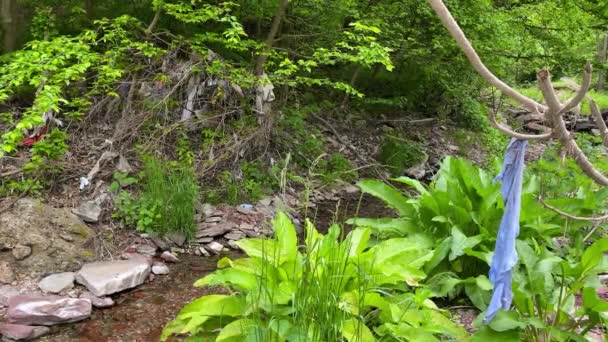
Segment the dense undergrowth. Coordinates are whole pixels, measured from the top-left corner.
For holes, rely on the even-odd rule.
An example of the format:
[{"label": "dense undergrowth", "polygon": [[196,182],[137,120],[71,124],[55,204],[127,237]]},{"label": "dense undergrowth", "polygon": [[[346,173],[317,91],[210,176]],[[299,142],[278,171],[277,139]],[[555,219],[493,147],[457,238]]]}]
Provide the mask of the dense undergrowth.
[{"label": "dense undergrowth", "polygon": [[[529,164],[522,200],[521,231],[517,245],[520,261],[513,273],[514,308],[501,313],[485,327],[478,321],[471,337],[440,304],[451,303],[474,306],[483,317],[493,287],[486,275],[503,209],[498,183],[492,182],[508,138],[490,126],[486,117],[489,108],[505,109],[505,102],[479,78],[424,1],[203,1],[177,0],[113,1],[4,1],[0,18],[3,53],[0,58],[0,199],[48,195],[87,199],[98,192],[86,184],[107,184],[114,201],[113,218],[125,227],[156,234],[179,232],[189,239],[194,233],[196,203],[252,203],[290,188],[306,202],[312,190],[356,181],[363,177],[392,179],[358,181],[361,192],[379,198],[395,211],[395,217],[351,218],[346,227],[334,226],[323,236],[308,221],[302,247],[286,215],[276,216],[274,239],[247,239],[237,242],[248,256],[237,260],[221,259],[217,270],[199,281],[197,285],[223,285],[230,294],[206,296],[192,301],[164,331],[164,336],[189,335],[189,340],[246,341],[432,341],[437,340],[508,341],[584,341],[592,330],[606,324],[607,303],[596,295],[599,273],[608,271],[605,222],[567,218],[542,203],[576,216],[604,215],[608,190],[599,188],[550,142],[539,160]],[[488,67],[504,80],[516,83],[522,92],[540,101],[539,91],[529,88],[538,69],[548,67],[556,77],[573,77],[587,60],[596,60],[596,70],[608,69],[598,50],[608,16],[604,5],[596,1],[486,1],[452,0],[447,3]],[[584,152],[601,171],[608,171],[601,138],[585,133],[575,135]],[[443,158],[439,170],[424,170],[424,178],[437,171],[428,184],[402,176],[405,170],[449,153],[475,159],[477,165],[456,157]],[[591,95],[604,110],[608,101],[597,76]],[[134,170],[116,171],[106,157],[130,161]],[[421,119],[433,124],[424,132],[412,123]],[[562,97],[572,93],[561,88]]]},{"label": "dense undergrowth", "polygon": [[[357,227],[344,236],[339,225],[333,225],[325,236],[318,233],[310,222],[306,223],[305,246],[299,247],[293,226],[284,214],[279,214],[274,222],[275,239],[248,239],[237,242],[248,256],[235,260],[224,258],[218,264],[218,270],[198,281],[195,286],[222,285],[230,290],[230,294],[204,296],[188,304],[164,330],[163,336],[189,334],[194,339],[204,338],[220,341],[436,341],[443,340],[476,341],[587,341],[586,334],[593,329],[601,329],[607,322],[608,302],[598,297],[596,290],[599,286],[598,274],[608,271],[608,241],[604,227],[569,220],[537,202],[541,173],[536,171],[537,163],[533,164],[522,195],[521,233],[517,242],[519,261],[513,274],[514,307],[512,311],[501,311],[487,326],[480,323],[490,298],[492,285],[486,276],[503,208],[499,185],[493,182],[492,174],[461,159],[447,158],[431,184],[425,185],[415,180],[403,177],[393,179],[395,186],[401,184],[415,191],[417,195],[407,196],[391,185],[375,180],[363,180],[358,183],[362,191],[381,199],[400,215],[395,218],[353,218],[347,222]],[[589,183],[571,184],[573,192],[560,192],[561,196],[547,201],[567,208],[572,215],[591,215],[604,209],[608,192]],[[481,312],[474,325],[477,332],[471,335],[452,321],[450,311],[440,309],[432,299],[462,300],[463,296]],[[580,170],[569,169],[573,174],[580,175]],[[566,244],[559,244],[560,239],[569,240]]]}]

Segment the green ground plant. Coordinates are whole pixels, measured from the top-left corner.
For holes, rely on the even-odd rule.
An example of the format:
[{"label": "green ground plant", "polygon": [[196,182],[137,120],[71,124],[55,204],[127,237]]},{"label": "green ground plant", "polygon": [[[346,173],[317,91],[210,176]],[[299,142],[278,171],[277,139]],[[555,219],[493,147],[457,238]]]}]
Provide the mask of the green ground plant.
[{"label": "green ground plant", "polygon": [[[195,209],[195,202],[199,197],[199,189],[195,175],[190,166],[168,161],[152,156],[147,156],[143,158],[144,166],[138,180],[120,173],[114,175],[114,181],[111,188],[118,191],[113,217],[120,219],[125,225],[134,227],[139,231],[162,234],[173,232],[180,232],[188,239],[192,238],[196,229],[194,221]],[[137,182],[141,190],[138,195],[133,195],[122,188]]]},{"label": "green ground plant", "polygon": [[[398,183],[403,183],[415,190],[418,194],[412,197],[407,197],[390,185],[374,180],[364,180],[357,183],[363,192],[379,198],[398,213],[398,218],[353,218],[346,222],[359,227],[369,227],[380,239],[413,234],[426,234],[436,242],[434,256],[425,266],[425,271],[431,276],[428,281],[438,296],[456,296],[463,291],[478,308],[485,309],[489,296],[488,282],[477,276],[487,274],[497,232],[504,208],[498,184],[493,182],[493,176],[488,172],[472,165],[468,161],[448,157],[442,162],[440,170],[431,183],[426,186],[415,180],[405,177],[392,179]],[[520,239],[532,238],[548,246],[554,246],[553,237],[568,236],[583,236],[592,226],[587,222],[567,222],[555,212],[547,209],[538,202],[539,186],[538,178],[531,175],[524,186],[522,194],[521,232]],[[575,214],[588,215],[602,209],[606,196],[606,190],[595,191],[590,183],[583,183],[574,196],[552,198],[546,202]],[[445,284],[455,284],[446,291]]]},{"label": "green ground plant", "polygon": [[192,339],[223,341],[366,341],[384,340],[389,341],[438,341],[441,337],[463,339],[466,335],[465,331],[450,321],[445,312],[441,310],[429,299],[430,293],[424,290],[408,291],[424,278],[423,264],[432,257],[431,241],[421,236],[389,239],[372,246],[368,244],[371,233],[369,229],[355,229],[342,239],[340,226],[333,225],[326,235],[319,234],[309,221],[306,225],[305,248],[299,251],[295,229],[285,214],[279,213],[274,222],[275,239],[246,239],[236,242],[248,257],[232,260],[224,257],[218,264],[219,269],[198,281],[195,286],[222,285],[229,289],[229,295],[208,295],[197,299],[184,307],[175,320],[166,326],[162,335],[162,341],[174,334],[190,334]]},{"label": "green ground plant", "polygon": [[393,176],[398,176],[403,175],[405,169],[411,167],[424,160],[425,156],[421,144],[407,139],[392,135],[385,135],[381,144],[378,159],[381,163],[387,167]]},{"label": "green ground plant", "polygon": [[[608,322],[608,302],[598,297],[597,290],[600,286],[598,274],[608,272],[608,256],[604,255],[608,248],[608,239],[600,239],[585,249],[579,257],[560,258],[545,247],[529,241],[517,241],[517,248],[520,261],[513,274],[514,310],[508,312],[502,311],[484,328],[480,323],[483,313],[478,317],[476,325],[480,329],[470,341],[531,341],[535,342],[548,341],[589,341],[591,337],[587,335],[592,328],[605,327]],[[581,305],[576,305],[577,298],[583,299]]]}]

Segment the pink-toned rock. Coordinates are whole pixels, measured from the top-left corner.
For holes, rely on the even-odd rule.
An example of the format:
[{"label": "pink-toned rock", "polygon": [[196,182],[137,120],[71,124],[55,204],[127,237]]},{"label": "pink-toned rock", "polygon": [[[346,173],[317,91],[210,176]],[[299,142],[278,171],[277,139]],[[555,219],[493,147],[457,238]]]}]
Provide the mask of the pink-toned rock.
[{"label": "pink-toned rock", "polygon": [[117,260],[85,264],[76,275],[76,281],[81,284],[85,285],[90,292],[99,297],[101,297],[135,287],[141,285],[147,279],[151,269],[150,262],[145,258],[134,258],[126,260]]},{"label": "pink-toned rock", "polygon": [[136,253],[130,253],[126,252],[121,254],[121,259],[128,260],[140,260],[145,261],[151,265],[152,265],[153,261],[153,258],[149,256]]},{"label": "pink-toned rock", "polygon": [[174,254],[169,251],[165,251],[161,254],[160,258],[166,262],[170,262],[174,263],[179,262],[179,259]]},{"label": "pink-toned rock", "polygon": [[9,298],[8,305],[7,318],[10,323],[29,325],[50,325],[80,321],[87,318],[91,315],[92,307],[91,301],[87,299],[82,299],[66,298],[55,296],[37,296],[20,295]]},{"label": "pink-toned rock", "polygon": [[21,341],[26,340],[32,340],[40,337],[49,333],[50,329],[44,326],[30,326],[14,324],[0,324],[0,334],[6,338],[13,340]]},{"label": "pink-toned rock", "polygon": [[90,300],[93,306],[97,308],[105,308],[113,306],[115,304],[111,297],[98,297],[88,291],[84,291],[80,296],[80,298],[86,299]]},{"label": "pink-toned rock", "polygon": [[13,296],[18,295],[19,295],[19,290],[16,288],[12,286],[8,285],[3,285],[1,286],[0,287],[0,307],[7,306],[8,306],[8,299]]}]

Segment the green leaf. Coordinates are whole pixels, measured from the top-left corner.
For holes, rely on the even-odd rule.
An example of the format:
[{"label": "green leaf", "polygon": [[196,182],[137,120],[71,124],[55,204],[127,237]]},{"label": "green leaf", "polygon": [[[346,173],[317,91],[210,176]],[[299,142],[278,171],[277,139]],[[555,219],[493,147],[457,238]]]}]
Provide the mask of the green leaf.
[{"label": "green leaf", "polygon": [[371,231],[368,229],[363,229],[360,228],[352,230],[345,239],[344,243],[349,249],[348,257],[356,257],[360,255],[366,248],[370,237]]},{"label": "green leaf", "polygon": [[404,218],[351,218],[345,222],[351,225],[370,228],[374,233],[379,234],[385,233],[391,235],[401,236],[416,232],[418,229],[414,222],[414,221]]},{"label": "green leaf", "polygon": [[484,326],[480,329],[471,337],[470,342],[518,342],[522,341],[520,337],[520,332],[517,330],[509,330],[500,332],[494,330],[486,326]]},{"label": "green leaf", "polygon": [[354,319],[344,320],[342,327],[342,334],[345,339],[349,342],[375,342],[376,340],[371,332],[367,326],[358,320]]},{"label": "green leaf", "polygon": [[219,269],[201,279],[193,284],[198,287],[208,285],[231,285],[235,286],[241,290],[252,290],[257,284],[257,279],[254,274],[234,268],[228,269]]},{"label": "green leaf", "polygon": [[450,251],[452,243],[453,237],[447,237],[439,243],[435,249],[432,257],[426,265],[425,268],[426,272],[429,273],[443,261],[447,256]]},{"label": "green leaf", "polygon": [[291,262],[296,259],[297,251],[297,235],[293,224],[287,215],[283,212],[279,212],[274,223],[274,230],[275,232],[280,255],[279,264],[286,262]]},{"label": "green leaf", "polygon": [[228,324],[222,328],[215,341],[220,342],[240,341],[238,338],[247,335],[253,328],[257,326],[257,322],[253,320],[249,319],[238,319]]},{"label": "green leaf", "polygon": [[519,316],[516,311],[505,311],[501,309],[496,315],[489,323],[489,327],[496,331],[502,332],[503,331],[525,328],[526,324],[520,321]]},{"label": "green leaf", "polygon": [[591,310],[597,312],[608,312],[608,302],[600,298],[597,294],[596,289],[589,287],[585,287],[583,290],[583,304],[586,309]]},{"label": "green leaf", "polygon": [[581,275],[585,275],[594,268],[601,263],[604,253],[604,252],[608,251],[608,238],[604,238],[594,242],[591,246],[586,249],[582,256],[581,261]]},{"label": "green leaf", "polygon": [[391,180],[403,183],[408,185],[414,188],[421,194],[429,194],[429,192],[426,188],[420,181],[407,177],[402,176],[404,177],[392,178],[391,179]]},{"label": "green leaf", "polygon": [[455,225],[451,230],[452,238],[451,247],[450,251],[449,260],[452,261],[457,258],[465,254],[464,250],[469,249],[479,244],[482,240],[482,236],[478,235],[470,237],[468,237],[461,232]]},{"label": "green leaf", "polygon": [[407,203],[407,199],[398,191],[394,188],[378,180],[362,180],[356,184],[361,188],[362,192],[367,193],[384,201],[387,205],[396,210],[397,210],[400,216],[406,216],[411,210]]}]

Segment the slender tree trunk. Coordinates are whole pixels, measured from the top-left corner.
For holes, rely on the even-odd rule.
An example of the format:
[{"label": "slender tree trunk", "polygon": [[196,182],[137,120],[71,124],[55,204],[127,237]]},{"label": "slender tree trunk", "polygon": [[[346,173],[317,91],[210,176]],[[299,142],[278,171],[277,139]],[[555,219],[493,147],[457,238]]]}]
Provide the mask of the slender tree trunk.
[{"label": "slender tree trunk", "polygon": [[155,29],[156,25],[157,25],[161,15],[162,8],[159,5],[159,7],[156,11],[152,21],[149,25],[147,30],[151,32]]},{"label": "slender tree trunk", "polygon": [[[351,78],[350,82],[350,86],[354,88],[358,79],[361,69],[361,65],[357,65],[357,66]],[[350,96],[349,94],[345,94],[341,106],[342,109],[345,109],[348,105]]]},{"label": "slender tree trunk", "polygon": [[86,14],[88,21],[92,24],[93,20],[94,22],[95,15],[94,4],[93,0],[85,0],[85,8]]},{"label": "slender tree trunk", "polygon": [[259,129],[259,133],[258,137],[254,143],[259,149],[266,149],[270,141],[270,137],[274,124],[274,116],[272,113],[271,101],[275,100],[272,91],[272,86],[265,83],[267,81],[265,76],[264,65],[273,46],[278,33],[288,5],[288,0],[281,0],[275,13],[271,27],[266,39],[264,47],[258,56],[255,63],[254,72],[257,79],[257,83],[255,87],[255,109],[258,116]]},{"label": "slender tree trunk", "polygon": [[[598,62],[603,65],[607,62],[608,48],[608,31],[603,32],[603,37],[600,36],[600,32],[596,34],[596,38],[598,51]],[[598,78],[596,87],[598,91],[605,89],[606,77],[606,70],[602,68],[598,72]]]},{"label": "slender tree trunk", "polygon": [[288,0],[281,0],[278,7],[273,20],[272,25],[265,42],[265,46],[263,50],[257,58],[254,71],[256,76],[262,76],[264,69],[264,65],[268,57],[268,52],[272,49],[274,42],[276,36],[279,30],[280,25],[283,19],[288,4]]},{"label": "slender tree trunk", "polygon": [[6,53],[12,51],[16,48],[18,31],[17,30],[15,18],[15,0],[0,0],[0,17],[2,32],[3,34],[2,51]]}]

